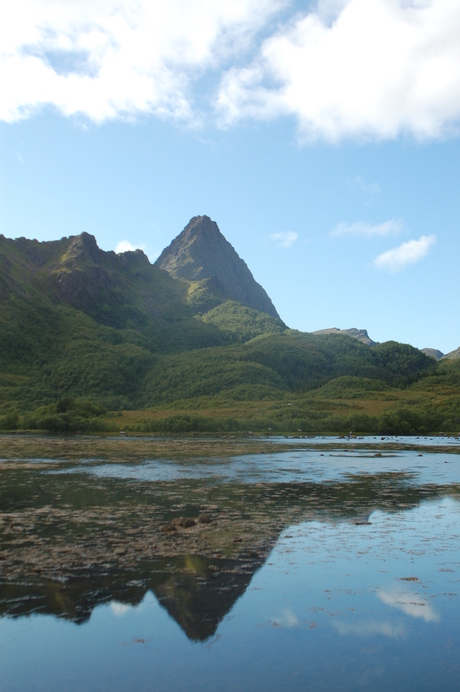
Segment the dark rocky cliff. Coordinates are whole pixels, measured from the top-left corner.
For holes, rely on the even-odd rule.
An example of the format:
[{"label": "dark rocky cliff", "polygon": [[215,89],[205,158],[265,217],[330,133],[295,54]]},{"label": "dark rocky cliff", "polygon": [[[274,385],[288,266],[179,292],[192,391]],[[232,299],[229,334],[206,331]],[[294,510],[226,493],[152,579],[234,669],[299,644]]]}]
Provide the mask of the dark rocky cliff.
[{"label": "dark rocky cliff", "polygon": [[193,217],[185,228],[162,253],[155,264],[168,272],[171,276],[189,281],[199,281],[213,277],[217,279],[225,296],[258,311],[267,313],[273,317],[279,318],[277,311],[264,289],[255,280],[245,262],[241,259],[232,246],[221,233],[216,223],[206,216]]}]

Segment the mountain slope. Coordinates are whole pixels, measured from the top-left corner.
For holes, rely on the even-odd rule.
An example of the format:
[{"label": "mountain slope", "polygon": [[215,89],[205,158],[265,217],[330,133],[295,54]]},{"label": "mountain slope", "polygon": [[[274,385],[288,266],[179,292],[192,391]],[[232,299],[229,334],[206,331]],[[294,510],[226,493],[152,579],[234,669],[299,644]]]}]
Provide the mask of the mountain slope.
[{"label": "mountain slope", "polygon": [[279,316],[272,302],[263,288],[254,279],[249,269],[220,231],[216,223],[206,216],[193,217],[185,228],[162,253],[155,263],[156,266],[167,271],[171,276],[193,282],[216,278],[217,282],[214,287],[228,298],[260,312],[264,312],[279,320]]},{"label": "mountain slope", "polygon": [[57,241],[45,242],[24,239],[12,240],[0,236],[1,299],[17,296],[30,299],[37,297],[51,301],[54,305],[63,304],[77,309],[94,318],[97,322],[119,328],[131,328],[143,331],[147,328],[160,328],[168,323],[193,316],[193,311],[186,305],[187,287],[181,282],[173,280],[168,274],[151,265],[145,254],[139,250],[118,255],[113,252],[105,252],[98,247],[94,237],[86,233]]},{"label": "mountain slope", "polygon": [[198,300],[199,308],[190,299],[191,288],[200,293],[189,282],[171,277],[167,272],[152,264],[141,250],[119,254],[101,250],[93,236],[85,234],[42,243],[35,240],[0,238],[0,413],[17,404],[21,410],[29,410],[63,397],[89,398],[113,409],[144,405],[143,380],[155,367],[159,355],[240,343],[259,335],[284,330],[280,320],[219,296],[213,281],[202,282],[201,293],[212,293],[211,311],[203,311],[203,299]]},{"label": "mountain slope", "polygon": [[[118,255],[98,248],[95,238],[87,234],[44,243],[25,239],[13,240],[0,237],[0,429],[38,429],[60,431],[98,429],[104,407],[112,411],[152,410],[163,407],[179,410],[151,429],[149,420],[142,422],[143,430],[225,430],[249,428],[247,419],[235,424],[229,408],[245,406],[244,402],[258,402],[252,429],[345,429],[396,429],[402,414],[385,427],[374,415],[354,420],[353,406],[342,398],[366,400],[377,391],[376,415],[380,415],[382,401],[396,401],[401,394],[388,393],[388,386],[402,392],[423,378],[436,388],[456,385],[456,362],[444,361],[442,366],[413,347],[392,342],[371,347],[343,333],[306,334],[286,329],[265,292],[256,283],[247,267],[208,217],[195,219],[164,254],[160,264],[168,258],[170,272],[151,264],[141,250]],[[404,413],[406,430],[429,429],[433,416],[415,418]],[[460,415],[453,400],[437,423],[450,430]],[[341,395],[338,419],[327,413],[337,406],[311,393],[330,382],[322,396]],[[195,412],[204,405],[211,407],[212,421],[178,411]],[[234,290],[248,302],[262,307],[258,310],[228,296]],[[288,399],[305,400],[305,410],[301,415]],[[270,401],[277,402],[268,419],[261,410]]]},{"label": "mountain slope", "polygon": [[449,360],[455,360],[460,358],[460,347],[455,350],[443,356],[442,357],[443,361],[444,359]]}]

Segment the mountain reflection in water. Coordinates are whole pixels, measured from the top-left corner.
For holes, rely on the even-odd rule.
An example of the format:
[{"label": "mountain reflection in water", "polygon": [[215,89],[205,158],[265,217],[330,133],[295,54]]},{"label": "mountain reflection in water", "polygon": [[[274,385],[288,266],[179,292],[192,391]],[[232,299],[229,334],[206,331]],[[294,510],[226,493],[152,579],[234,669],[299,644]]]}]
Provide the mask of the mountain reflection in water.
[{"label": "mountain reflection in water", "polygon": [[[0,614],[12,617],[41,613],[84,623],[98,605],[105,603],[139,604],[150,590],[191,641],[204,641],[214,636],[220,623],[244,593],[285,529],[307,522],[333,523],[346,522],[357,531],[366,525],[372,512],[392,513],[418,507],[421,503],[446,497],[460,498],[456,456],[425,455],[422,461],[413,453],[401,453],[398,457],[369,458],[349,451],[343,458],[320,458],[320,452],[297,452],[277,454],[268,459],[253,457],[226,460],[178,462],[180,468],[169,462],[174,479],[160,480],[165,462],[110,464],[45,461],[38,463],[19,461],[3,463],[0,480]],[[399,598],[382,592],[382,601]],[[358,471],[367,466],[370,472]]]}]

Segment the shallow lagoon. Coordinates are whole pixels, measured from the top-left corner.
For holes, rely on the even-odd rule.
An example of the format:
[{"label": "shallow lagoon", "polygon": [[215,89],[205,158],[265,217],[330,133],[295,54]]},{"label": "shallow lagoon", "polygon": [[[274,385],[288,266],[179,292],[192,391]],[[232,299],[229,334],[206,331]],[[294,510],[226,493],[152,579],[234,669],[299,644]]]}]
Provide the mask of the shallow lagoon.
[{"label": "shallow lagoon", "polygon": [[460,671],[460,618],[458,593],[460,576],[460,457],[453,448],[449,454],[406,450],[314,449],[303,442],[297,449],[228,458],[158,460],[146,458],[114,463],[93,460],[3,464],[1,472],[1,552],[0,686],[2,690],[251,690],[263,687],[267,690],[389,690],[457,690]]}]

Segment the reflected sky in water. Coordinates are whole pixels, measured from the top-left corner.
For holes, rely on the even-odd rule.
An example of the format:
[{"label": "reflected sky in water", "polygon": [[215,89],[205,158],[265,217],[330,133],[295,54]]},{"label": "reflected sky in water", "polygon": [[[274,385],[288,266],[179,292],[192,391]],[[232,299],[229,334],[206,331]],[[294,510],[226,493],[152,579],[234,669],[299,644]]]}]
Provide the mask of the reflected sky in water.
[{"label": "reflected sky in water", "polygon": [[154,459],[137,464],[109,463],[92,460],[76,465],[72,464],[56,473],[84,473],[103,478],[113,478],[151,482],[160,481],[177,481],[186,479],[209,480],[213,482],[227,482],[247,484],[264,482],[277,483],[341,481],[353,476],[365,474],[369,476],[384,473],[402,473],[414,483],[422,484],[427,483],[445,484],[460,483],[460,461],[457,455],[428,453],[418,454],[411,451],[386,451],[380,452],[339,449],[322,452],[302,449],[291,452],[242,456],[226,459],[181,460],[177,461]]},{"label": "reflected sky in water", "polygon": [[263,568],[256,573],[249,587],[221,623],[213,639],[203,643],[192,643],[150,592],[137,607],[117,602],[96,608],[88,622],[80,626],[46,616],[0,620],[1,684],[2,691],[25,690],[253,690],[263,686],[267,690],[335,689],[458,690],[458,664],[460,649],[458,595],[460,576],[460,503],[446,497],[440,501],[424,503],[415,509],[389,514],[378,511],[371,514],[369,525],[357,526],[349,522],[309,522],[284,530]]},{"label": "reflected sky in water", "polygon": [[[310,519],[282,526],[266,559],[258,562],[207,638],[192,637],[181,624],[178,609],[187,607],[188,592],[184,589],[172,608],[171,595],[179,582],[172,571],[168,586],[146,591],[137,604],[119,597],[94,608],[83,625],[47,614],[0,618],[0,688],[2,692],[107,691],[225,691],[376,690],[458,690],[460,669],[460,503],[455,498],[460,482],[460,456],[399,451],[375,457],[371,451],[325,451],[304,450],[222,460],[166,462],[161,460],[130,464],[72,463],[58,471],[43,470],[42,476],[72,473],[91,484],[107,478],[144,484],[188,479],[203,480],[230,488],[258,484],[318,484],[317,494],[327,493],[327,481],[352,486],[356,477],[386,478],[379,491],[384,498],[400,480],[409,487],[442,488],[443,492],[417,501],[401,495],[390,512],[383,504],[361,517],[326,509]],[[190,578],[200,583],[198,619],[212,618],[215,605],[207,590],[214,574],[199,569]],[[231,588],[232,568],[227,564],[227,574],[219,593]],[[255,535],[264,522],[252,526]],[[337,494],[334,507],[343,502]]]},{"label": "reflected sky in water", "polygon": [[339,444],[349,446],[372,444],[395,444],[425,446],[452,446],[454,447],[460,445],[460,434],[451,436],[447,435],[438,435],[433,437],[423,436],[333,436],[282,436],[268,438],[274,442],[307,445],[314,444],[319,445],[324,443],[329,444]]}]

